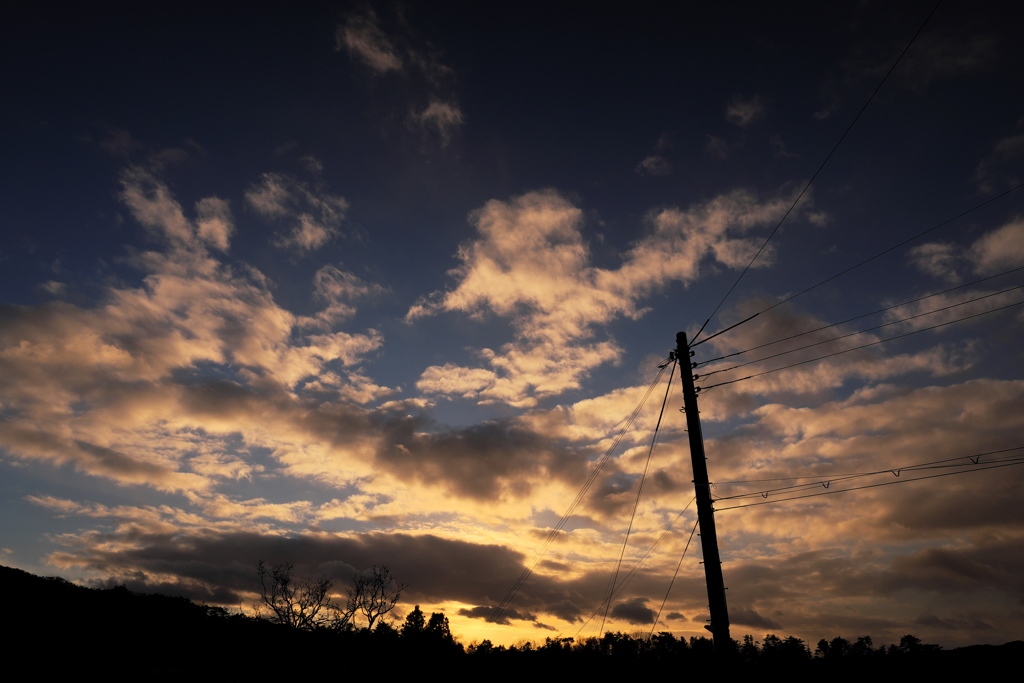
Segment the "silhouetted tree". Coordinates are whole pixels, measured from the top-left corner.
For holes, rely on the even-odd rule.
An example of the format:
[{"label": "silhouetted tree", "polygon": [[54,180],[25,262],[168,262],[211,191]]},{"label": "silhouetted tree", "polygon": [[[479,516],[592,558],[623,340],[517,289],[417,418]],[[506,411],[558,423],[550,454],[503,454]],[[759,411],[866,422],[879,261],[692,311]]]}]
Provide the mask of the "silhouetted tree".
[{"label": "silhouetted tree", "polygon": [[443,642],[455,642],[451,633],[449,622],[444,612],[432,613],[432,614],[425,628],[425,634],[431,638]]},{"label": "silhouetted tree", "polygon": [[796,664],[810,660],[810,653],[803,641],[793,636],[782,639],[769,633],[765,637],[762,652],[762,660],[768,664]]},{"label": "silhouetted tree", "polygon": [[426,619],[424,614],[420,609],[419,605],[416,605],[413,611],[408,614],[404,623],[401,629],[401,635],[405,638],[415,638],[421,635],[425,629],[426,623]]},{"label": "silhouetted tree", "polygon": [[333,581],[323,576],[316,579],[294,579],[293,574],[293,563],[279,563],[268,569],[261,559],[257,564],[257,571],[260,579],[261,589],[260,595],[262,604],[255,605],[257,615],[266,616],[266,610],[270,611],[269,620],[297,629],[311,630],[325,626],[332,620],[332,607],[329,592],[333,586]]},{"label": "silhouetted tree", "polygon": [[871,636],[860,636],[857,640],[851,647],[850,652],[851,656],[859,658],[866,658],[874,653],[872,640]]},{"label": "silhouetted tree", "polygon": [[255,605],[257,615],[266,617],[272,621],[303,630],[310,630],[327,627],[337,630],[351,630],[356,615],[361,615],[367,620],[366,629],[370,631],[394,609],[405,587],[394,579],[386,565],[374,565],[368,572],[357,574],[347,592],[347,599],[344,608],[332,602],[330,592],[334,585],[334,581],[324,576],[314,579],[296,579],[293,575],[293,563],[281,563],[268,568],[261,559],[256,565],[261,587],[260,596],[261,602]]},{"label": "silhouetted tree", "polygon": [[851,644],[848,640],[841,637],[836,637],[830,642],[828,647],[827,658],[832,659],[842,659],[850,655],[851,648]]},{"label": "silhouetted tree", "polygon": [[479,643],[470,645],[468,649],[468,654],[485,656],[489,655],[496,650],[492,642],[488,639],[485,639]]},{"label": "silhouetted tree", "polygon": [[356,574],[348,593],[347,610],[353,614],[360,613],[367,621],[367,629],[372,630],[379,619],[386,617],[396,606],[406,585],[398,582],[391,574],[389,567],[383,564],[373,565],[368,573]]},{"label": "silhouetted tree", "polygon": [[921,639],[909,634],[902,636],[899,645],[899,651],[904,653],[911,654],[918,652],[922,648],[922,643]]},{"label": "silhouetted tree", "polygon": [[758,647],[758,643],[754,640],[752,635],[744,635],[742,645],[739,649],[740,655],[744,661],[750,662],[757,661],[761,653]]},{"label": "silhouetted tree", "polygon": [[704,636],[691,636],[690,641],[690,651],[696,656],[702,658],[712,658],[715,653],[714,644],[712,640]]},{"label": "silhouetted tree", "polygon": [[685,639],[677,640],[672,633],[666,631],[662,631],[650,638],[649,645],[649,651],[657,660],[669,660],[678,656],[682,653],[685,653],[688,648]]}]

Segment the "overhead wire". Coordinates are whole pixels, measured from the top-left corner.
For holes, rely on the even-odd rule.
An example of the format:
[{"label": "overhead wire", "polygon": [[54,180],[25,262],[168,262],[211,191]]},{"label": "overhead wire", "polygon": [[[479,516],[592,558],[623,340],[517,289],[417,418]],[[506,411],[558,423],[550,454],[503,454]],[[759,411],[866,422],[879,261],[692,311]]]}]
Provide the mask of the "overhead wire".
[{"label": "overhead wire", "polygon": [[823,280],[777,302],[736,323],[714,333],[697,342],[689,344],[691,349],[738,327],[767,312],[842,276],[935,230],[975,211],[1024,187],[1023,182],[966,210],[890,247]]},{"label": "overhead wire", "polygon": [[[613,599],[619,595],[635,576],[646,561],[654,551],[668,535],[672,531],[674,526],[688,509],[692,506],[696,499],[694,495],[687,504],[665,528],[655,541],[633,566],[622,581],[616,587]],[[586,627],[597,615],[604,607],[603,601],[600,606],[591,614],[576,633],[576,638],[581,634]]]},{"label": "overhead wire", "polygon": [[551,545],[567,523],[615,451],[665,373],[668,362],[667,360],[659,364],[659,371],[632,412],[625,421],[610,446],[594,466],[581,488],[556,525],[549,532],[532,562],[526,566],[487,620],[493,622],[497,621],[523,586]]},{"label": "overhead wire", "polygon": [[1024,445],[1015,447],[961,456],[897,467],[888,467],[872,471],[790,478],[757,480],[750,482],[715,482],[719,485],[775,481],[810,479],[814,480],[807,483],[749,492],[727,496],[716,496],[714,501],[731,500],[759,496],[766,498],[772,494],[787,491],[794,491],[821,486],[828,487],[833,484],[860,478],[889,474],[899,475],[904,472],[914,472],[956,467],[969,467],[995,463],[1024,461],[1024,452],[1012,456],[981,461],[982,457],[998,455],[1024,450]]},{"label": "overhead wire", "polygon": [[[1024,285],[1018,285],[1013,287],[960,302],[878,325],[858,331],[852,332],[773,354],[757,359],[735,364],[729,367],[713,370],[702,375],[705,378],[715,374],[731,371],[746,366],[811,348],[880,329],[955,308],[1020,289],[1024,288]],[[741,355],[737,353],[729,356]]]},{"label": "overhead wire", "polygon": [[685,557],[699,523],[699,521],[695,521],[689,537],[685,546],[682,554],[681,554],[672,578],[667,589],[652,626],[650,634],[648,636],[648,641],[652,637],[655,629],[659,621],[662,613],[680,569],[682,562]]},{"label": "overhead wire", "polygon": [[786,502],[808,498],[829,495],[885,486],[915,482],[930,479],[965,474],[992,469],[996,469],[1018,465],[1024,465],[1024,459],[994,464],[987,467],[979,467],[969,470],[962,470],[906,479],[898,479],[894,481],[885,482],[844,489],[830,490],[810,494],[744,504],[721,508],[715,508],[717,512],[747,507]]},{"label": "overhead wire", "polygon": [[803,336],[835,327],[843,324],[905,306],[961,289],[972,286],[1007,275],[1024,270],[1024,265],[997,274],[976,280],[889,306],[843,320],[761,344],[739,351],[695,363],[694,367],[702,367],[716,361],[725,359],[794,339]]},{"label": "overhead wire", "polygon": [[803,188],[769,235],[740,274],[693,338],[694,342],[729,297],[750,268],[760,255],[810,187],[868,107],[894,70],[916,40],[943,1],[939,0],[936,4],[891,66],[841,136]]},{"label": "overhead wire", "polygon": [[[941,3],[939,0],[918,31],[893,65],[862,109],[835,146],[818,169],[779,222],[732,285],[704,323],[693,337],[689,346],[691,349],[700,344],[736,328],[751,320],[761,314],[782,305],[839,277],[905,245],[927,234],[1023,187],[1024,183],[987,200],[900,243],[895,245],[820,282],[790,296],[770,306],[739,322],[702,339],[698,339],[709,323],[714,317],[779,229],[782,224],[802,198],[806,191],[828,161],[867,106],[903,56],[931,18]],[[779,500],[750,503],[717,509],[721,511],[757,505],[761,505],[845,492],[934,478],[950,476],[988,469],[993,469],[1024,464],[1024,454],[988,460],[979,465],[981,455],[986,454],[980,454],[969,462],[954,462],[938,461],[892,470],[885,470],[874,474],[881,474],[887,472],[894,473],[898,478],[900,472],[916,472],[947,468],[959,468],[955,471],[914,477],[912,478],[841,489],[821,491],[799,495],[791,495]],[[742,363],[706,374],[704,378],[720,372],[727,372],[738,368],[823,344],[834,342],[857,334],[861,334],[929,315],[961,306],[1019,289],[1024,285],[997,292],[911,316],[877,326],[854,332],[761,358],[757,360]],[[860,349],[890,341],[921,332],[935,329],[992,313],[1022,304],[1022,301],[942,323],[853,348],[844,350],[834,353],[756,374],[748,377],[705,387],[705,391],[712,388],[775,372]],[[757,346],[747,350],[726,355],[719,358],[693,365],[694,369],[715,361],[740,355],[761,348],[840,325],[916,302],[971,285],[961,285],[941,292],[916,299],[876,311],[795,335]],[[810,486],[823,486],[827,489],[830,484],[840,481],[852,479],[862,476],[870,476],[872,473],[860,473],[851,475],[844,475],[839,479],[833,478],[824,482],[818,482],[768,490],[767,494],[785,489],[804,490]],[[671,589],[671,584],[666,594],[648,638],[652,637]],[[720,497],[715,500],[723,500],[761,494],[755,493],[738,496]],[[994,451],[997,453],[1013,451],[1018,449],[1005,449],[1005,451]],[[678,566],[673,577],[673,583],[679,570]],[[979,282],[992,278],[985,278]],[[964,460],[960,458],[950,460]],[[972,469],[962,469],[968,467]],[[1011,272],[1021,269],[1015,269]]]},{"label": "overhead wire", "polygon": [[[855,479],[886,474],[891,474],[898,477],[907,472],[917,472],[936,469],[965,468],[976,467],[981,463],[959,463],[955,464],[936,465],[925,467],[895,468],[855,476],[830,478],[820,481],[803,484],[729,496],[716,497],[714,501],[761,497],[767,499],[769,495],[787,492],[793,492],[821,487],[828,489],[834,484]],[[1005,463],[1024,463],[1024,454],[986,461],[986,465]]]},{"label": "overhead wire", "polygon": [[825,355],[757,373],[745,377],[718,383],[713,385],[702,387],[698,390],[705,392],[713,388],[744,381],[758,377],[829,358],[891,341],[979,317],[1024,304],[1024,299],[1022,301],[991,309],[990,310],[912,331],[902,334]]},{"label": "overhead wire", "polygon": [[628,543],[629,538],[642,495],[647,476],[667,403],[678,359],[673,358],[669,379],[666,385],[665,393],[650,445],[644,469],[639,482],[633,506],[614,573],[610,580],[608,591],[607,603],[602,620],[601,631],[603,629],[615,590],[615,586]]}]

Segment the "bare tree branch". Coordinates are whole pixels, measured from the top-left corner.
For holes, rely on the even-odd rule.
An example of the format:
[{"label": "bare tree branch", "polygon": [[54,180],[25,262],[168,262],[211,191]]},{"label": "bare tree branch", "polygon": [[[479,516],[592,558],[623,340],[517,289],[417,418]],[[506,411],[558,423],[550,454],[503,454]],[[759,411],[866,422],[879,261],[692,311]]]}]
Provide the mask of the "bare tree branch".
[{"label": "bare tree branch", "polygon": [[294,564],[285,562],[268,568],[261,559],[256,565],[260,581],[260,602],[254,605],[257,616],[304,631],[325,628],[347,630],[353,627],[357,614],[366,619],[366,629],[372,629],[394,609],[406,585],[396,581],[385,564],[374,565],[368,572],[356,574],[348,591],[345,607],[333,603],[331,592],[335,582],[325,576],[314,579],[295,579],[293,575]]},{"label": "bare tree branch", "polygon": [[397,604],[406,585],[396,581],[387,565],[379,564],[373,566],[369,572],[356,575],[348,592],[348,608],[354,613],[358,611],[367,621],[366,629],[372,629],[377,621],[389,614]]},{"label": "bare tree branch", "polygon": [[293,563],[279,563],[268,569],[261,559],[257,564],[257,572],[260,578],[261,590],[260,594],[261,602],[254,605],[258,615],[293,628],[311,630],[329,625],[333,622],[330,592],[334,585],[332,580],[324,576],[314,579],[295,580],[293,576]]}]

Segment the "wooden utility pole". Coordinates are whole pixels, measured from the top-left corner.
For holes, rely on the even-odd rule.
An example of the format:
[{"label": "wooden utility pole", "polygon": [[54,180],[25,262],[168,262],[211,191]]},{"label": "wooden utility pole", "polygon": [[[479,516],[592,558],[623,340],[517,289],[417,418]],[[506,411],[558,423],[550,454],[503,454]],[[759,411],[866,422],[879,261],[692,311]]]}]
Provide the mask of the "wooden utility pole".
[{"label": "wooden utility pole", "polygon": [[710,625],[705,626],[712,634],[717,652],[723,652],[732,647],[727,604],[712,501],[702,434],[690,351],[685,332],[679,332],[676,337],[677,345],[675,354],[680,364],[685,413],[690,447],[698,517],[710,613]]}]

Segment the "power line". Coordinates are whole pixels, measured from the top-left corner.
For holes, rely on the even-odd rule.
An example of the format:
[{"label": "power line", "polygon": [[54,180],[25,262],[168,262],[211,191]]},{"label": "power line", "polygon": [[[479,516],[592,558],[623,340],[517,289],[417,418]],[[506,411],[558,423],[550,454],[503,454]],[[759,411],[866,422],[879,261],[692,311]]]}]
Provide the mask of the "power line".
[{"label": "power line", "polygon": [[677,576],[690,545],[694,534],[699,523],[696,520],[680,558],[672,578],[670,582],[651,629],[648,640],[652,637],[655,629],[659,621]]},{"label": "power line", "polygon": [[[859,478],[889,474],[897,476],[904,472],[914,472],[945,468],[977,466],[983,464],[989,465],[995,463],[1024,461],[1024,452],[1006,458],[990,459],[982,463],[980,458],[1023,450],[1024,445],[1010,448],[991,451],[898,467],[890,467],[874,471],[826,475],[815,475],[811,477],[802,477],[756,480],[756,482],[816,479],[811,482],[727,496],[715,497],[716,501],[737,499],[758,496],[766,498],[771,494],[786,491],[793,491],[821,486],[828,489],[831,484]],[[721,482],[721,484],[751,483],[755,482]],[[969,462],[957,462],[966,460]]]},{"label": "power line", "polygon": [[1018,302],[954,320],[923,328],[899,335],[817,357],[770,370],[765,371],[748,376],[704,387],[701,390],[705,392],[713,388],[739,382],[821,360],[891,341],[916,334],[961,322],[1023,304],[1023,301]]},{"label": "power line", "polygon": [[617,448],[664,374],[668,361],[664,361],[659,366],[658,374],[648,387],[640,401],[626,420],[610,446],[591,471],[583,485],[559,521],[548,534],[533,561],[525,568],[487,620],[495,623],[502,613],[506,609],[532,573],[555,539],[567,523]]},{"label": "power line", "polygon": [[651,441],[645,467],[640,480],[634,503],[624,537],[617,564],[609,584],[607,603],[602,620],[601,631],[603,631],[608,612],[610,608],[615,586],[625,553],[632,527],[640,501],[662,421],[667,403],[677,361],[673,360],[670,376],[666,386],[665,394]]},{"label": "power line", "polygon": [[[708,377],[712,375],[733,370],[770,359],[786,355],[817,346],[841,340],[853,336],[895,325],[911,320],[972,303],[1020,289],[1024,288],[1024,284],[1010,288],[939,308],[861,330],[845,334],[773,354],[758,359],[736,364],[729,367],[715,370],[705,373],[703,377]],[[744,352],[740,352],[732,355],[739,355]]]},{"label": "power line", "polygon": [[[756,497],[758,496],[767,499],[769,495],[787,491],[791,492],[820,487],[828,489],[834,484],[855,479],[884,474],[891,474],[897,477],[906,472],[916,472],[937,469],[964,468],[980,463],[958,463],[956,464],[934,465],[926,467],[915,467],[893,468],[871,473],[867,473],[860,475],[830,478],[815,482],[729,496],[718,497],[714,500],[731,500]],[[1024,453],[1015,456],[987,461],[985,464],[1024,462]]]},{"label": "power line", "polygon": [[746,349],[696,363],[695,367],[701,367],[716,361],[722,360],[787,341],[844,324],[850,322],[922,301],[930,298],[975,285],[1023,270],[1024,265],[1007,271],[926,295],[859,315],[840,321],[795,334],[769,342],[763,343]]},{"label": "power line", "polygon": [[1014,187],[990,198],[938,224],[880,252],[821,281],[781,300],[736,323],[713,334],[698,342],[691,344],[691,348],[708,341],[754,319],[756,317],[788,302],[868,263],[925,235],[989,204],[1024,187],[1024,182]]},{"label": "power line", "polygon": [[[803,188],[775,227],[730,288],[694,337],[692,341],[696,341],[699,335],[725,302],[796,206],[844,140],[910,48],[943,1],[939,0],[891,66],[847,128]],[[691,348],[695,345],[691,343]]]},{"label": "power line", "polygon": [[805,498],[816,497],[897,484],[908,483],[929,479],[964,474],[991,469],[995,469],[1024,464],[1024,460],[1015,460],[1015,461],[992,465],[987,467],[979,467],[975,469],[944,473],[918,477],[911,479],[904,479],[837,490],[828,490],[816,493],[773,500],[768,500],[721,508],[716,508],[716,512],[747,507],[787,502]]},{"label": "power line", "polygon": [[[657,539],[647,550],[644,554],[633,566],[630,571],[616,589],[613,598],[619,595],[636,575],[644,563],[654,551],[668,535],[672,530],[674,526],[688,509],[692,506],[696,499],[694,495],[687,504],[665,528]],[[582,632],[604,606],[603,602],[582,625],[575,635],[577,638]]]}]

